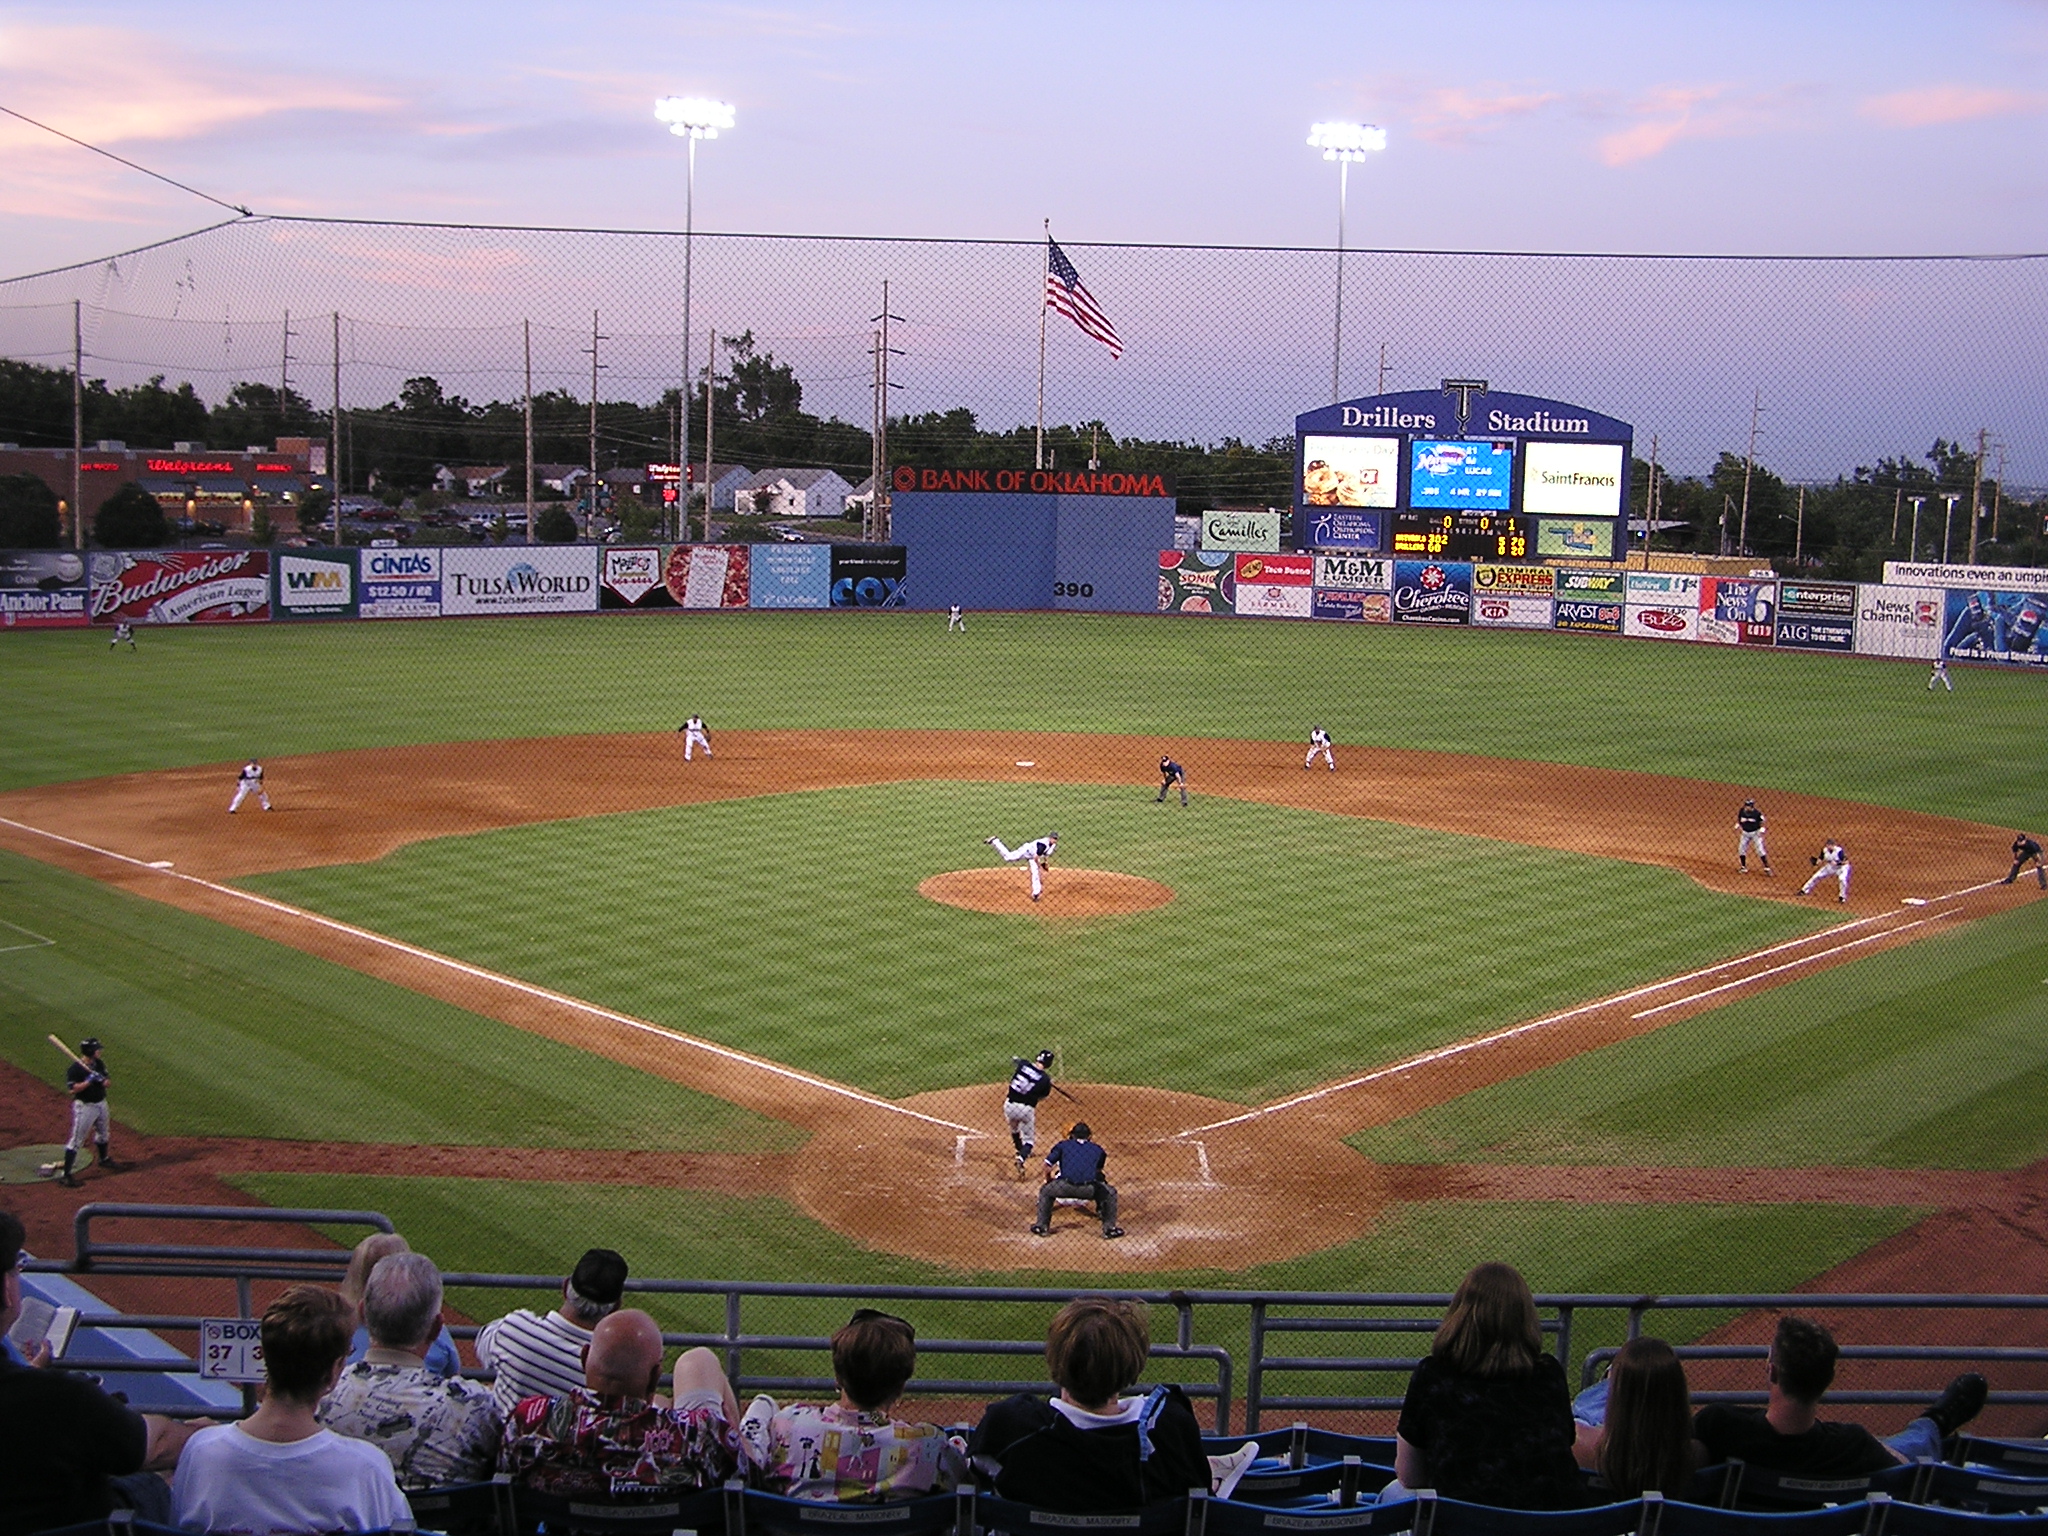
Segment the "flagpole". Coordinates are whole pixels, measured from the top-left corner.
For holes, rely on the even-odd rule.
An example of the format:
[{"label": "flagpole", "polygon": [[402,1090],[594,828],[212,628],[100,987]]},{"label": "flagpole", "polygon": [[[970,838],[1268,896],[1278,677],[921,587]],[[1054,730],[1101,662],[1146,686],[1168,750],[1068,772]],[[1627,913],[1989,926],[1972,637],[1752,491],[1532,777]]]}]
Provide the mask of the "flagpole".
[{"label": "flagpole", "polygon": [[1049,278],[1050,235],[1048,217],[1045,221],[1045,243],[1042,253],[1043,265],[1039,295],[1040,316],[1037,403],[1037,420],[1035,438],[1035,468],[1042,470],[1044,466],[1043,434],[1046,351],[1046,300]]}]

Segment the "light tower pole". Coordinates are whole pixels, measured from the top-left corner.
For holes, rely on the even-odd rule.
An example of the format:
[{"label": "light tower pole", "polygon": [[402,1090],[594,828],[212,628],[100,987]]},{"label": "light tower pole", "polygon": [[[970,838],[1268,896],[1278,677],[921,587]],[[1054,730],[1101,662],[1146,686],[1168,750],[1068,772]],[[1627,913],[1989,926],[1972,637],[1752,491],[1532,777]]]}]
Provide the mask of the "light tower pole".
[{"label": "light tower pole", "polygon": [[1386,131],[1376,126],[1345,122],[1325,122],[1313,124],[1307,141],[1310,147],[1321,149],[1324,160],[1339,163],[1339,197],[1332,402],[1341,400],[1341,360],[1346,210],[1349,165],[1386,148]]},{"label": "light tower pole", "polygon": [[[656,119],[668,124],[671,132],[688,140],[688,166],[686,178],[686,217],[682,376],[678,434],[679,464],[683,476],[679,488],[678,531],[687,529],[689,489],[690,387],[694,380],[691,365],[691,315],[694,226],[694,175],[698,140],[716,138],[719,132],[734,127],[735,109],[731,104],[707,98],[691,97],[665,97],[655,103]],[[706,485],[708,531],[710,486]]]}]

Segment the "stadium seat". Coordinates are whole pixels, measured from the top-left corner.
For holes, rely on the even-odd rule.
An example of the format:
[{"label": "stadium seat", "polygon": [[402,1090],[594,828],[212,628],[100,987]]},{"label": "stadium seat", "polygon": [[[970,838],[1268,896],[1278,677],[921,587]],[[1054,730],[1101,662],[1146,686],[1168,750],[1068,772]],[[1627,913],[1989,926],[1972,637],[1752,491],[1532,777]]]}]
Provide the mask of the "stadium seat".
[{"label": "stadium seat", "polygon": [[976,1518],[984,1531],[1023,1536],[1036,1531],[1084,1529],[1090,1532],[1115,1532],[1122,1536],[1204,1536],[1207,1512],[1212,1503],[1205,1488],[1191,1489],[1186,1497],[1150,1505],[1139,1511],[1108,1514],[1079,1514],[1049,1511],[982,1493],[975,1501]]},{"label": "stadium seat", "polygon": [[1240,1479],[1232,1497],[1238,1501],[1269,1504],[1282,1499],[1298,1504],[1307,1495],[1326,1496],[1333,1492],[1347,1494],[1335,1501],[1346,1506],[1357,1502],[1360,1495],[1370,1498],[1396,1476],[1390,1459],[1386,1464],[1367,1462],[1354,1454],[1335,1461],[1319,1461],[1298,1469],[1288,1468],[1283,1460],[1254,1462]]},{"label": "stadium seat", "polygon": [[502,1474],[494,1479],[406,1492],[406,1496],[420,1530],[445,1533],[449,1536],[511,1536],[515,1522],[511,1512],[511,1492],[509,1476]]},{"label": "stadium seat", "polygon": [[1881,1492],[1846,1503],[1795,1511],[1763,1511],[1720,1508],[1666,1500],[1654,1493],[1644,1495],[1640,1536],[1882,1536],[1886,1515],[1894,1506],[1889,1496]]},{"label": "stadium seat", "polygon": [[1965,1436],[1959,1436],[1950,1460],[1956,1464],[2004,1469],[2030,1476],[2048,1476],[2048,1441],[2038,1440],[2013,1441]]},{"label": "stadium seat", "polygon": [[551,1536],[580,1532],[587,1536],[668,1536],[682,1529],[704,1533],[722,1531],[725,1524],[724,1489],[682,1491],[673,1496],[615,1500],[548,1493],[515,1483],[512,1487],[512,1504],[520,1534],[533,1533],[544,1523]]},{"label": "stadium seat", "polygon": [[1840,1478],[1819,1478],[1771,1470],[1730,1457],[1721,1507],[1769,1511],[1820,1507],[1857,1501],[1878,1490],[1896,1497],[1909,1497],[1923,1464],[1904,1464],[1876,1473]]},{"label": "stadium seat", "polygon": [[917,1499],[864,1503],[796,1499],[728,1484],[725,1505],[725,1536],[822,1536],[834,1532],[859,1533],[863,1536],[936,1536],[949,1531],[958,1536],[974,1536],[975,1498],[971,1485],[954,1494],[941,1494]]},{"label": "stadium seat", "polygon": [[1414,1536],[1626,1536],[1643,1528],[1645,1501],[1637,1499],[1586,1509],[1555,1511],[1522,1511],[1441,1498],[1432,1490],[1418,1490],[1412,1502],[1416,1505],[1413,1524]]},{"label": "stadium seat", "polygon": [[1417,1508],[1416,1501],[1407,1499],[1384,1505],[1369,1503],[1343,1508],[1324,1502],[1312,1506],[1279,1508],[1263,1504],[1213,1500],[1207,1501],[1205,1536],[1313,1536],[1324,1531],[1333,1536],[1386,1536],[1411,1530]]},{"label": "stadium seat", "polygon": [[2048,1478],[2023,1477],[1927,1461],[1917,1465],[1918,1474],[1905,1497],[1917,1504],[1929,1504],[1978,1513],[2036,1513],[2048,1511]]},{"label": "stadium seat", "polygon": [[2048,1536],[2048,1515],[1988,1514],[1894,1501],[1889,1505],[1881,1531],[1872,1536]]}]

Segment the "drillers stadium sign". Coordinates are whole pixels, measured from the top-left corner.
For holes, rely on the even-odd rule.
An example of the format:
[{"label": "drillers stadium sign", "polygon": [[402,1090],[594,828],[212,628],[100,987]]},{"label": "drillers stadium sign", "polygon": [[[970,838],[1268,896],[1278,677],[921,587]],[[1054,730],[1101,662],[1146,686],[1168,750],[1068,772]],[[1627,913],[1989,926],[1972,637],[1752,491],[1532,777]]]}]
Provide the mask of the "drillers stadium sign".
[{"label": "drillers stadium sign", "polygon": [[1175,495],[1172,475],[1144,472],[1026,470],[1018,469],[957,469],[898,466],[891,475],[892,490],[899,492],[1023,493],[1163,498]]}]

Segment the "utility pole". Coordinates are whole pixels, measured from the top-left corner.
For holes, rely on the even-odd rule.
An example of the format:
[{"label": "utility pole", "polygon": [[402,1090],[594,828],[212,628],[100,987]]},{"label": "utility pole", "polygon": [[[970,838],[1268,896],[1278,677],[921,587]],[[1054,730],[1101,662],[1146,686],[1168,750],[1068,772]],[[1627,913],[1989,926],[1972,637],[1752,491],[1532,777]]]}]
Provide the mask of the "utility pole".
[{"label": "utility pole", "polygon": [[289,433],[289,364],[292,359],[289,345],[295,334],[290,327],[289,311],[285,310],[284,315],[279,401],[279,436]]},{"label": "utility pole", "polygon": [[1902,487],[1895,487],[1895,497],[1889,544],[1895,547],[1903,492]]},{"label": "utility pole", "polygon": [[1978,530],[1981,517],[1981,498],[1984,464],[1987,451],[1988,432],[1980,427],[1974,465],[1971,499],[1972,510],[1968,548],[1968,563],[1974,565],[1977,560]]},{"label": "utility pole", "polygon": [[524,413],[525,503],[526,537],[528,543],[535,542],[534,513],[535,461],[530,319],[523,320],[524,372]]},{"label": "utility pole", "polygon": [[715,327],[709,331],[706,372],[706,392],[704,466],[705,507],[704,514],[704,538],[707,543],[712,542],[712,526],[711,521],[713,490],[713,479],[715,372],[717,333]]},{"label": "utility pole", "polygon": [[1941,498],[1944,502],[1944,520],[1942,554],[1942,565],[1950,564],[1950,535],[1952,515],[1956,504],[1961,498],[1960,493],[1941,493]]},{"label": "utility pole", "polygon": [[82,401],[82,314],[81,301],[74,299],[73,433],[72,485],[71,514],[74,549],[84,548],[82,489],[83,422]]},{"label": "utility pole", "polygon": [[588,349],[591,360],[591,386],[588,439],[589,467],[589,508],[585,522],[585,536],[592,536],[598,508],[597,462],[599,342],[609,338],[599,335],[598,312],[593,310],[592,347]]},{"label": "utility pole", "polygon": [[871,455],[876,465],[876,476],[872,488],[874,542],[886,542],[889,537],[890,516],[889,495],[886,484],[888,473],[887,427],[889,408],[888,391],[892,386],[889,379],[889,356],[904,354],[890,346],[890,321],[904,318],[892,315],[889,300],[890,281],[885,278],[883,282],[882,314],[874,318],[881,326],[876,336],[878,367],[876,431]]},{"label": "utility pole", "polygon": [[1654,520],[1658,478],[1659,439],[1657,434],[1653,433],[1652,448],[1644,505],[1644,533],[1643,546],[1645,571],[1649,570],[1649,550]]},{"label": "utility pole", "polygon": [[1993,483],[1994,496],[1992,513],[1991,542],[1996,543],[1999,538],[1999,523],[2005,460],[2005,447],[2002,443],[1997,446],[1997,464],[1996,477]]},{"label": "utility pole", "polygon": [[882,452],[881,447],[881,425],[883,410],[882,387],[882,338],[880,329],[871,332],[871,459],[870,496],[863,520],[862,537],[864,542],[875,542],[876,506],[880,491]]},{"label": "utility pole", "polygon": [[1804,485],[1798,487],[1798,497],[1795,538],[1795,569],[1799,568],[1803,561],[1803,527]]},{"label": "utility pole", "polygon": [[341,372],[339,315],[337,311],[332,314],[332,412],[329,473],[330,485],[330,507],[336,546],[340,543],[340,502],[343,486],[341,474]]},{"label": "utility pole", "polygon": [[1380,347],[1378,374],[1376,393],[1385,394],[1385,382],[1387,371],[1387,346],[1383,340]]},{"label": "utility pole", "polygon": [[1748,450],[1746,455],[1738,541],[1740,551],[1746,554],[1748,550],[1747,539],[1747,522],[1750,504],[1751,485],[1755,456],[1755,447],[1761,406],[1759,387],[1754,398]]},{"label": "utility pole", "polygon": [[1910,499],[1912,510],[1909,555],[1909,562],[1917,563],[1917,536],[1921,510],[1927,497],[1916,496]]}]

